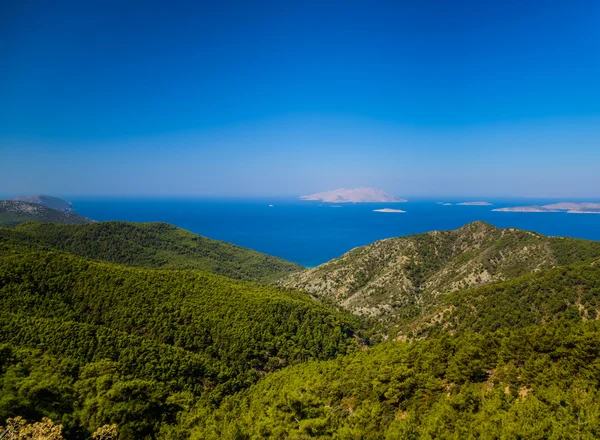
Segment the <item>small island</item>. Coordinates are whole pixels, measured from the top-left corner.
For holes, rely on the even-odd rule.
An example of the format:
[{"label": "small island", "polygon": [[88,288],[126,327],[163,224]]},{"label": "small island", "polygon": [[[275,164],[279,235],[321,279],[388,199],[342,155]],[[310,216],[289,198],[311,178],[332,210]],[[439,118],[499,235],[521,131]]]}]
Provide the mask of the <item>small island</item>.
[{"label": "small island", "polygon": [[558,210],[552,209],[542,206],[532,205],[534,206],[511,207],[493,209],[492,211],[499,212],[527,212],[531,213],[554,212],[559,212]]},{"label": "small island", "polygon": [[300,199],[305,200],[320,201],[328,203],[371,203],[375,202],[396,203],[406,202],[407,200],[395,197],[379,189],[373,188],[360,188],[350,189],[340,188],[332,191],[317,193],[300,197]]},{"label": "small island", "polygon": [[600,214],[600,203],[583,203],[562,202],[539,206],[538,205],[510,207],[494,209],[493,211],[502,212],[529,212],[548,213],[565,212],[571,214]]},{"label": "small island", "polygon": [[407,211],[397,209],[385,208],[381,209],[377,209],[372,212],[392,213],[404,213]]},{"label": "small island", "polygon": [[592,214],[596,214],[600,213],[600,203],[592,203],[586,202],[582,203],[564,202],[552,204],[548,205],[545,205],[546,208],[560,210],[569,213]]},{"label": "small island", "polygon": [[493,204],[489,202],[483,201],[473,201],[471,202],[464,202],[458,203],[455,205],[464,206],[492,206]]}]

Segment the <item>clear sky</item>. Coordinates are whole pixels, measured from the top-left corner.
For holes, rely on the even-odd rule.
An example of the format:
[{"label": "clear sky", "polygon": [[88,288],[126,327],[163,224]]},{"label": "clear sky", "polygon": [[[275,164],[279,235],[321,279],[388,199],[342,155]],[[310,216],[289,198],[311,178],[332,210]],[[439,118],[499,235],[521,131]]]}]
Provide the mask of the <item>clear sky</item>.
[{"label": "clear sky", "polygon": [[400,196],[452,195],[600,197],[600,1],[585,1],[351,1],[212,1],[208,2],[50,1],[0,0],[0,194],[185,195],[238,196],[295,195],[344,187],[375,186]]}]

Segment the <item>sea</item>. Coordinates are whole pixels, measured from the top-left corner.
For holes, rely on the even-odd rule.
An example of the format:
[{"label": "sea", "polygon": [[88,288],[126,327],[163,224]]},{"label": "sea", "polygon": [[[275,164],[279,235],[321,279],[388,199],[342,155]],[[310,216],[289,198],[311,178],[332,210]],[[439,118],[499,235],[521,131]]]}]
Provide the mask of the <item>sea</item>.
[{"label": "sea", "polygon": [[[564,236],[600,240],[600,215],[592,214],[494,212],[494,208],[555,203],[564,200],[550,199],[485,199],[494,206],[457,206],[456,202],[471,201],[462,199],[416,199],[403,203],[326,203],[288,198],[219,199],[195,198],[134,198],[70,197],[78,213],[99,221],[118,220],[137,222],[166,222],[210,238],[229,242],[298,263],[306,267],[313,267],[339,256],[352,249],[382,239],[432,231],[454,229],[476,220],[481,220],[499,227],[513,227],[555,236]],[[405,213],[374,212],[382,208],[402,209]],[[452,203],[450,207],[439,202]],[[596,200],[570,200],[579,202]]]}]

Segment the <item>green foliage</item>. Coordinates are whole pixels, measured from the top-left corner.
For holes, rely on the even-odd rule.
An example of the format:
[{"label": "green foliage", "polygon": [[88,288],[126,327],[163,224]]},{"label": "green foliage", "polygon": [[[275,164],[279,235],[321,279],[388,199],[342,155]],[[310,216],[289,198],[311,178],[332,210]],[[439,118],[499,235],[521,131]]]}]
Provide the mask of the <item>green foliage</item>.
[{"label": "green foliage", "polygon": [[212,406],[226,396],[246,388],[268,372],[303,361],[330,358],[356,349],[351,326],[357,322],[354,318],[330,310],[305,294],[228,278],[195,270],[164,270],[127,267],[89,261],[75,256],[53,252],[40,252],[5,244],[0,257],[0,302],[4,311],[0,326],[0,341],[7,344],[1,348],[0,419],[18,415],[35,420],[43,415],[64,426],[67,438],[83,438],[102,424],[117,423],[122,439],[152,438],[168,426],[175,426],[178,414],[184,409],[197,404]]},{"label": "green foliage", "polygon": [[593,265],[559,267],[545,270],[508,281],[455,293],[443,297],[439,300],[440,304],[426,315],[418,318],[403,329],[401,333],[414,337],[420,337],[438,332],[470,331],[483,332],[493,331],[503,328],[513,328],[544,323],[560,319],[573,321],[598,319],[600,308],[600,267]]},{"label": "green foliage", "polygon": [[572,264],[576,262],[584,262],[599,258],[598,251],[599,243],[596,241],[558,237],[550,237],[550,243],[557,262],[560,265]]},{"label": "green foliage", "polygon": [[[402,336],[411,342],[386,342],[369,349],[354,332],[377,341],[377,333],[340,309],[335,297],[325,295],[321,302],[304,293],[222,276],[267,281],[296,268],[290,263],[198,236],[168,225],[111,222],[79,226],[29,223],[0,231],[0,421],[19,416],[33,422],[49,417],[68,439],[87,439],[101,431],[110,434],[117,425],[121,439],[305,439],[312,438],[357,439],[592,439],[600,437],[600,278],[600,267],[588,261],[598,258],[600,246],[590,242],[549,238],[521,231],[499,230],[479,222],[451,232],[416,235],[396,248],[396,243],[378,242],[368,251],[357,249],[329,268],[310,271],[324,276],[324,286],[347,287],[368,293],[376,303],[387,299],[380,286],[399,296],[407,285],[414,295],[383,304],[403,319]],[[476,286],[508,277],[513,279],[444,295],[439,289],[466,280],[464,269]],[[560,262],[581,264],[550,268]]]},{"label": "green foliage", "polygon": [[284,275],[301,269],[299,265],[281,259],[223,242],[209,239],[165,223],[149,223],[103,222],[80,225],[65,225],[45,223],[28,223],[12,228],[0,228],[0,246],[15,245],[41,250],[67,252],[91,259],[139,267],[177,269],[201,269],[232,278],[267,282],[272,281]]},{"label": "green foliage", "polygon": [[555,438],[592,439],[600,436],[600,324],[595,323],[557,324],[484,334],[466,334],[459,337],[443,336],[420,342],[383,344],[368,351],[324,362],[311,362],[288,368],[267,376],[249,389],[225,399],[218,410],[203,413],[200,418],[194,418],[193,411],[187,416],[197,424],[191,438],[205,439],[263,438],[414,439],[469,439]]}]

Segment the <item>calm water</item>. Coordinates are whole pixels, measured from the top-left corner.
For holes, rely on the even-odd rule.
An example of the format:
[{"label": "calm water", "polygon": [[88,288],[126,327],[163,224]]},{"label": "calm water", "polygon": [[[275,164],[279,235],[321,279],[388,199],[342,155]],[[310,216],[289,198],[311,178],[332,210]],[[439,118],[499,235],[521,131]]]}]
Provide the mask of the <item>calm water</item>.
[{"label": "calm water", "polygon": [[[145,199],[71,198],[79,213],[99,221],[118,220],[141,222],[157,221],[170,223],[208,237],[230,242],[293,261],[306,266],[315,266],[358,246],[367,244],[379,239],[435,230],[453,229],[475,220],[482,220],[500,227],[515,227],[539,232],[548,235],[558,235],[600,240],[600,215],[555,213],[518,213],[492,212],[494,207],[551,203],[558,201],[549,199],[489,200],[496,206],[443,206],[436,204],[436,200],[417,200],[399,204],[349,204],[335,205],[287,199],[221,199]],[[372,210],[387,207],[406,210],[406,213],[377,213]]]}]

